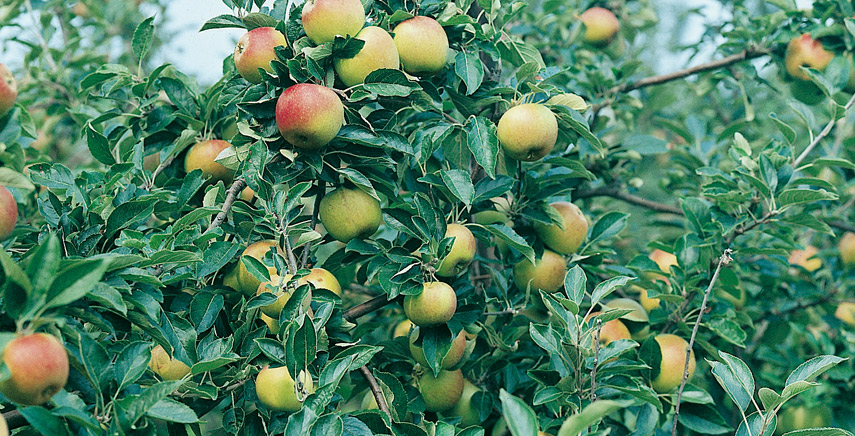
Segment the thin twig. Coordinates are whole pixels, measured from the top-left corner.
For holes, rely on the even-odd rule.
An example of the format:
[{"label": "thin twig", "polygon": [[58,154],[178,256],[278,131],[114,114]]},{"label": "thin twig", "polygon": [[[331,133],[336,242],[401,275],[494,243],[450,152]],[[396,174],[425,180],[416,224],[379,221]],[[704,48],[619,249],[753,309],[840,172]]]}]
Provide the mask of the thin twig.
[{"label": "thin twig", "polygon": [[[311,221],[311,229],[314,230],[317,224],[319,214],[320,202],[325,194],[326,188],[324,180],[318,180],[318,189],[313,206]],[[313,241],[309,241],[305,246],[302,253],[301,264],[302,267],[307,267],[309,257],[313,243]]]},{"label": "thin twig", "polygon": [[665,213],[669,213],[677,215],[683,215],[682,210],[675,206],[656,202],[639,197],[620,190],[619,188],[606,186],[585,190],[575,192],[573,196],[576,199],[580,199],[605,196],[617,199],[649,209],[659,212]]},{"label": "thin twig", "polygon": [[360,317],[372,312],[385,306],[391,302],[391,300],[387,300],[387,294],[381,294],[365,302],[351,308],[344,312],[344,317],[345,319],[352,322]]},{"label": "thin twig", "polygon": [[167,167],[175,160],[176,156],[175,153],[167,159],[159,164],[152,173],[151,179],[146,186],[147,189],[151,189],[154,184],[156,179],[162,172]]},{"label": "thin twig", "polygon": [[377,403],[379,409],[387,414],[391,416],[391,414],[388,405],[381,389],[376,379],[367,366],[363,366],[359,369],[363,375],[368,383],[371,390]]},{"label": "thin twig", "polygon": [[713,288],[718,279],[722,266],[728,264],[732,259],[732,250],[728,248],[724,252],[720,258],[711,280],[705,292],[703,300],[687,347],[683,375],[677,395],[672,430],[672,436],[677,436],[677,425],[682,397],[689,375],[689,364],[694,343]]},{"label": "thin twig", "polygon": [[[819,143],[823,139],[829,134],[838,120],[833,118],[831,119],[823,129],[813,140],[801,154],[794,160],[793,167],[796,168]],[[854,93],[844,107],[844,112],[848,111],[855,103],[855,95]]]},{"label": "thin twig", "polygon": [[600,341],[602,326],[603,328],[602,320],[598,318],[597,321],[597,327],[595,332],[594,345],[594,359],[592,371],[591,376],[591,401],[596,401],[597,398],[596,393],[597,383],[596,379],[597,373],[597,369],[599,362]]},{"label": "thin twig", "polygon": [[287,227],[283,227],[283,234],[284,238],[286,255],[289,268],[291,274],[296,274],[299,268],[290,242],[290,238],[287,232]]},{"label": "thin twig", "polygon": [[511,309],[506,309],[501,311],[489,312],[485,312],[481,315],[486,316],[493,316],[512,315],[516,314],[519,312],[517,309],[509,308]]},{"label": "thin twig", "polygon": [[853,226],[844,222],[840,221],[830,221],[826,223],[830,226],[844,231],[851,232],[855,233],[855,226]]}]

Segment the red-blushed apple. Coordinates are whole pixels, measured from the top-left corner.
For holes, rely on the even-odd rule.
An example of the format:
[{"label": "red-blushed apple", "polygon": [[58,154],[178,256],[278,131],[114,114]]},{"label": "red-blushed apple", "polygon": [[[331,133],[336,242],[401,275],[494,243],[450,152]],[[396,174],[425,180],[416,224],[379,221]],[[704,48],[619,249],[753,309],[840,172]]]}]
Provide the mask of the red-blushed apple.
[{"label": "red-blushed apple", "polygon": [[0,241],[4,240],[10,236],[16,226],[18,214],[18,208],[16,200],[5,186],[0,186]]},{"label": "red-blushed apple", "polygon": [[792,39],[788,45],[785,56],[785,67],[787,71],[792,77],[807,81],[809,78],[808,74],[799,68],[803,66],[819,70],[825,69],[834,57],[834,54],[825,50],[821,42],[812,38],[809,34],[803,34],[800,36]]},{"label": "red-blushed apple", "polygon": [[850,326],[855,327],[855,302],[844,301],[839,303],[835,311],[834,316],[841,321],[846,324]]},{"label": "red-blushed apple", "polygon": [[164,380],[169,381],[179,380],[191,372],[191,368],[173,356],[171,357],[161,345],[156,345],[151,351],[151,357],[148,366]]},{"label": "red-blushed apple", "polygon": [[344,123],[344,107],[338,95],[331,89],[320,85],[310,84],[296,84],[286,89],[278,98],[275,111],[276,115],[276,123],[281,134],[287,142],[297,148],[305,150],[318,150],[335,138]]},{"label": "red-blushed apple", "polygon": [[271,61],[277,59],[275,47],[287,45],[287,40],[281,32],[272,27],[260,27],[249,31],[240,38],[234,50],[234,60],[237,71],[243,78],[252,83],[258,83],[262,82],[262,76],[258,69],[273,72]]},{"label": "red-blushed apple", "polygon": [[360,0],[309,0],[304,3],[301,17],[304,29],[310,40],[317,44],[321,44],[333,41],[336,36],[344,37],[357,35],[365,23],[365,13],[364,8]]},{"label": "red-blushed apple", "polygon": [[418,380],[419,386],[419,390],[423,398],[427,411],[434,412],[440,412],[450,409],[455,405],[462,395],[464,387],[464,378],[461,370],[450,371],[442,370],[436,378],[431,371],[425,371]]},{"label": "red-blushed apple", "polygon": [[454,223],[447,226],[445,237],[455,237],[451,250],[447,256],[441,260],[437,269],[436,274],[441,277],[453,277],[457,275],[467,268],[474,258],[476,251],[476,243],[475,238],[471,231],[463,225]]},{"label": "red-blushed apple", "polygon": [[231,183],[235,172],[215,161],[218,155],[227,148],[232,147],[232,144],[223,140],[206,140],[194,144],[186,154],[184,168],[187,173],[197,169],[201,170],[203,174],[209,176],[212,182],[221,181],[225,183]]},{"label": "red-blushed apple", "polygon": [[511,108],[502,115],[497,126],[497,135],[501,146],[507,156],[520,161],[535,161],[541,159],[550,153],[556,144],[558,132],[558,122],[551,110],[542,104],[534,103],[525,103]]},{"label": "red-blushed apple", "polygon": [[446,323],[451,319],[456,311],[457,305],[457,297],[453,288],[444,282],[428,282],[423,284],[422,292],[417,295],[408,295],[404,297],[403,306],[406,315],[415,325],[424,327]]},{"label": "red-blushed apple", "polygon": [[588,222],[579,207],[570,202],[562,201],[550,203],[551,207],[556,210],[561,218],[561,225],[555,224],[549,224],[535,223],[534,228],[539,238],[550,248],[560,254],[568,255],[576,252],[581,246],[587,237],[588,227]]},{"label": "red-blushed apple", "polygon": [[2,361],[8,369],[10,375],[8,379],[0,382],[0,392],[15,403],[29,405],[40,405],[46,403],[65,386],[69,372],[69,363],[66,350],[60,340],[53,336],[45,333],[21,334],[8,343],[2,353]]},{"label": "red-blushed apple", "polygon": [[305,371],[300,371],[296,382],[285,366],[273,368],[266,366],[256,376],[256,393],[260,402],[272,410],[294,412],[301,409],[304,398],[315,391],[314,384],[310,374]]},{"label": "red-blushed apple", "polygon": [[809,272],[813,272],[819,269],[822,265],[822,259],[818,257],[815,257],[819,251],[815,246],[809,245],[802,249],[796,249],[792,251],[788,261],[790,265],[800,266]]},{"label": "red-blushed apple", "polygon": [[[240,287],[240,291],[249,297],[254,296],[261,282],[246,268],[242,261],[238,260],[238,271],[237,280]],[[248,256],[256,259],[260,261],[264,258],[271,247],[275,247],[278,252],[282,252],[278,248],[276,241],[270,240],[262,240],[249,245],[242,254],[242,256]],[[267,266],[269,275],[275,275],[277,272],[275,266]]]},{"label": "red-blushed apple", "polygon": [[350,87],[363,83],[364,79],[372,72],[379,69],[398,69],[400,60],[395,43],[391,35],[384,29],[373,26],[363,28],[355,37],[365,42],[361,50],[352,58],[339,58],[334,61],[335,70],[340,80],[345,86]]},{"label": "red-blushed apple", "polygon": [[14,106],[18,94],[16,81],[10,70],[4,65],[4,64],[0,64],[0,117],[2,117],[9,113]]},{"label": "red-blushed apple", "polygon": [[325,229],[333,238],[341,242],[346,243],[355,238],[367,238],[375,233],[383,221],[380,204],[374,197],[358,188],[339,187],[332,192],[325,195],[320,202],[319,209],[319,218]]},{"label": "red-blushed apple", "polygon": [[554,292],[561,288],[564,284],[564,279],[567,271],[566,260],[561,255],[549,250],[544,250],[542,257],[533,264],[527,259],[523,259],[513,267],[514,281],[519,290],[525,291],[529,287],[535,293],[539,290],[550,292]]},{"label": "red-blushed apple", "polygon": [[449,46],[448,40],[445,30],[435,19],[425,16],[417,16],[399,23],[393,30],[394,40],[403,69],[409,74],[418,75],[430,75],[435,74],[443,69],[447,63]]},{"label": "red-blushed apple", "polygon": [[580,15],[580,19],[585,26],[584,41],[596,45],[603,45],[611,41],[620,29],[620,23],[614,13],[601,7],[594,7],[585,11]]},{"label": "red-blushed apple", "polygon": [[[661,361],[658,373],[652,381],[652,385],[653,389],[660,393],[667,393],[678,387],[681,383],[684,373],[688,343],[681,337],[671,334],[660,334],[654,338],[661,353]],[[693,375],[696,367],[695,352],[691,351],[689,361],[689,379]]]}]

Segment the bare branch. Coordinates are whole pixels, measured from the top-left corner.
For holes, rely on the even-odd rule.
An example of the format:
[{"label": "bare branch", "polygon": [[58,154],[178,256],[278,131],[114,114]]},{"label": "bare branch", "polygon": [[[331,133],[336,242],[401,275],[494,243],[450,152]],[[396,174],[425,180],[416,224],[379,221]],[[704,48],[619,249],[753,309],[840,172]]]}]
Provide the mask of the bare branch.
[{"label": "bare branch", "polygon": [[578,191],[573,194],[574,199],[581,199],[595,197],[609,197],[617,199],[658,212],[675,214],[676,215],[683,215],[682,210],[675,206],[656,202],[639,197],[620,190],[618,187],[600,187],[587,190]]},{"label": "bare branch", "polygon": [[242,179],[235,180],[227,192],[226,198],[224,202],[221,210],[215,217],[204,233],[207,233],[220,226],[221,226],[226,219],[229,211],[240,193],[246,186],[246,182]]},{"label": "bare branch", "polygon": [[368,383],[371,390],[377,403],[379,409],[387,414],[391,415],[388,405],[381,389],[376,379],[367,366],[363,366],[359,369],[363,375]]},{"label": "bare branch", "polygon": [[591,401],[596,401],[597,398],[596,393],[597,383],[596,379],[597,373],[597,368],[599,364],[600,341],[602,326],[603,328],[602,320],[598,318],[597,323],[594,340],[594,359],[591,377]]},{"label": "bare branch", "polygon": [[344,314],[344,318],[348,321],[354,321],[360,317],[386,306],[392,301],[387,300],[387,294],[382,294],[349,309]]},{"label": "bare branch", "polygon": [[12,430],[29,425],[28,421],[24,417],[18,409],[3,412],[3,418],[6,420],[9,430]]},{"label": "bare branch", "polygon": [[[831,119],[822,130],[794,161],[793,167],[798,167],[799,165],[807,156],[819,143],[823,139],[829,134],[838,120],[833,118]],[[854,93],[844,107],[844,112],[849,110],[855,103],[855,95]]]}]

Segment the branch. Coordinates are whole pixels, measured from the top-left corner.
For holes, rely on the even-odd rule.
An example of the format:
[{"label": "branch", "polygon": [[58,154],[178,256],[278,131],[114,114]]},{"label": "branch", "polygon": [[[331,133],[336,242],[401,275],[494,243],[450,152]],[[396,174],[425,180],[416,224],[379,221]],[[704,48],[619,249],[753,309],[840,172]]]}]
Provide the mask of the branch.
[{"label": "branch", "polygon": [[382,294],[371,299],[363,303],[357,305],[345,311],[344,316],[346,320],[351,322],[365,315],[383,307],[384,307],[393,300],[387,300],[387,294]]},{"label": "branch", "polygon": [[28,421],[24,417],[19,410],[15,409],[3,413],[3,418],[6,420],[9,430],[12,430],[29,425]]},{"label": "branch", "polygon": [[[832,118],[823,129],[813,140],[807,147],[795,160],[792,167],[796,168],[819,143],[823,139],[829,134],[838,120],[834,118]],[[850,109],[855,103],[855,95],[854,93],[844,107],[844,113]]]},{"label": "branch", "polygon": [[728,248],[724,252],[720,258],[711,280],[705,292],[701,307],[686,350],[686,355],[683,375],[677,395],[672,430],[672,436],[676,436],[678,419],[682,397],[689,375],[689,364],[694,343],[710,296],[714,286],[718,279],[722,265],[726,265],[732,261],[732,251]]},{"label": "branch", "polygon": [[831,221],[827,222],[827,224],[832,227],[841,230],[855,233],[855,226],[853,226],[844,222],[840,221]]},{"label": "branch", "polygon": [[[325,181],[319,179],[318,184],[318,189],[313,206],[311,221],[311,228],[313,231],[318,223],[320,203],[326,191]],[[303,268],[307,267],[308,260],[313,242],[312,240],[305,245],[302,253],[301,264]]]},{"label": "branch", "polygon": [[387,414],[391,416],[390,409],[389,411],[388,405],[380,387],[376,379],[367,366],[362,366],[360,370],[368,383],[371,390],[377,403],[379,409]]},{"label": "branch", "polygon": [[149,182],[146,186],[147,189],[151,189],[154,185],[156,179],[164,170],[167,167],[174,161],[177,156],[174,154],[167,159],[159,164],[152,173],[151,178]]},{"label": "branch", "polygon": [[597,372],[597,367],[599,363],[600,340],[602,327],[603,327],[602,320],[598,318],[597,321],[597,327],[595,332],[594,345],[594,359],[591,377],[591,402],[596,401],[597,398],[596,393],[597,384],[596,380]]},{"label": "branch", "polygon": [[227,192],[226,198],[223,204],[221,211],[216,215],[214,219],[204,233],[207,233],[223,224],[227,217],[228,213],[239,194],[246,186],[246,182],[242,179],[235,180]]},{"label": "branch", "polygon": [[677,215],[684,215],[680,208],[666,204],[656,202],[639,197],[622,191],[616,187],[600,187],[587,190],[578,191],[573,194],[574,199],[580,199],[605,196],[617,199],[656,211],[656,212],[669,213]]}]

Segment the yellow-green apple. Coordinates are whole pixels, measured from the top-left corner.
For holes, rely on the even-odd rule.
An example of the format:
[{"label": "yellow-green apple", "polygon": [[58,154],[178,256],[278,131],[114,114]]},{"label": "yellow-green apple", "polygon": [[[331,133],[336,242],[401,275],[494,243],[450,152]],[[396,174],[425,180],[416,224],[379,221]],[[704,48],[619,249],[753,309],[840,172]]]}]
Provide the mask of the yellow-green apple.
[{"label": "yellow-green apple", "polygon": [[223,285],[230,288],[234,290],[240,290],[241,286],[238,277],[238,273],[239,269],[237,265],[228,270],[223,276]]},{"label": "yellow-green apple", "polygon": [[400,337],[404,337],[408,336],[411,329],[415,325],[408,319],[399,322],[394,328],[392,333],[392,337],[395,338]]},{"label": "yellow-green apple", "polygon": [[73,5],[71,10],[74,15],[81,18],[89,18],[89,10],[87,5],[80,0]]},{"label": "yellow-green apple", "polygon": [[841,260],[844,265],[850,265],[855,264],[855,233],[850,232],[846,232],[841,238],[838,244],[838,249]]},{"label": "yellow-green apple", "polygon": [[[656,343],[661,354],[661,360],[659,368],[654,368],[656,375],[652,381],[652,385],[653,389],[660,393],[665,393],[670,392],[680,385],[683,377],[685,367],[688,344],[683,338],[672,334],[661,334],[654,337]],[[695,370],[696,362],[693,350],[689,359],[689,378],[691,378]]]},{"label": "yellow-green apple", "polygon": [[255,195],[255,193],[253,189],[249,187],[245,187],[241,192],[239,196],[240,199],[246,202],[251,202]]},{"label": "yellow-green apple", "polygon": [[170,381],[181,379],[191,372],[191,368],[181,361],[169,355],[161,345],[156,345],[151,351],[151,357],[148,365],[152,371],[159,375],[163,380]]},{"label": "yellow-green apple", "polygon": [[649,298],[647,290],[637,286],[633,284],[632,289],[639,291],[639,301],[643,308],[648,312],[649,312],[661,306],[661,300],[658,298]]},{"label": "yellow-green apple", "polygon": [[10,70],[5,65],[0,63],[0,117],[2,117],[9,113],[14,106],[18,94],[16,81]]},{"label": "yellow-green apple", "polygon": [[299,382],[295,381],[285,366],[273,368],[266,366],[256,376],[256,393],[260,402],[272,410],[294,412],[301,410],[303,400],[314,391],[314,384],[310,374],[305,371],[301,371],[297,378]]},{"label": "yellow-green apple", "polygon": [[649,316],[647,312],[641,304],[629,298],[616,298],[603,305],[606,309],[622,309],[631,311],[620,318],[630,332],[632,339],[637,340],[645,339],[650,334],[649,323]]},{"label": "yellow-green apple", "polygon": [[318,150],[330,142],[339,132],[344,122],[344,107],[338,95],[331,89],[320,85],[303,83],[290,86],[278,98],[275,111],[277,127],[285,140],[294,147],[305,150]]},{"label": "yellow-green apple", "polygon": [[361,404],[360,408],[364,410],[375,410],[379,409],[376,399],[373,392],[369,389],[364,395]]},{"label": "yellow-green apple", "polygon": [[[678,261],[675,255],[671,253],[666,252],[660,249],[655,249],[647,256],[656,263],[660,270],[661,271],[666,274],[670,274],[672,266],[678,265]],[[653,278],[663,276],[656,274],[652,274]]]},{"label": "yellow-green apple", "polygon": [[441,412],[450,409],[455,405],[462,395],[464,387],[464,378],[461,370],[450,371],[442,370],[436,378],[431,371],[425,371],[418,380],[419,386],[419,390],[423,398],[427,411],[434,412]]},{"label": "yellow-green apple", "polygon": [[260,318],[268,327],[271,334],[276,335],[280,332],[281,326],[278,320],[272,317],[266,315],[265,313],[261,312],[259,315]]},{"label": "yellow-green apple", "polygon": [[0,436],[9,436],[10,434],[7,421],[6,420],[3,416],[4,415],[0,414]]},{"label": "yellow-green apple", "polygon": [[[238,282],[240,286],[239,290],[248,296],[253,296],[256,294],[261,281],[254,276],[239,259],[238,266]],[[264,259],[267,252],[273,247],[280,251],[275,240],[262,240],[249,245],[243,252],[241,257],[246,256],[254,258],[260,261]],[[275,266],[267,266],[269,275],[275,275],[277,272]]]},{"label": "yellow-green apple", "polygon": [[[332,273],[325,269],[321,268],[311,268],[310,273],[297,280],[297,285],[299,286],[307,283],[311,283],[315,289],[323,289],[328,290],[341,297],[342,295],[342,289],[340,284],[336,277]],[[290,278],[290,276],[286,276],[286,280]]]},{"label": "yellow-green apple", "polygon": [[470,230],[462,225],[454,223],[448,225],[445,234],[445,238],[454,237],[455,239],[448,255],[442,259],[437,269],[436,274],[441,277],[455,277],[468,267],[474,258],[476,251],[476,242],[474,236]]},{"label": "yellow-green apple", "polygon": [[472,397],[481,390],[468,380],[464,379],[463,389],[461,396],[451,409],[444,413],[445,416],[452,417],[461,417],[459,427],[464,428],[480,424],[482,424],[480,417],[480,412],[472,403]]},{"label": "yellow-green apple", "polygon": [[799,405],[800,406],[786,408],[781,413],[778,419],[778,423],[775,431],[775,435],[782,435],[789,432],[800,430],[815,428],[825,428],[830,426],[832,421],[832,411],[827,405],[818,405],[810,407]]},{"label": "yellow-green apple", "polygon": [[549,224],[535,223],[534,228],[539,238],[550,248],[556,252],[561,254],[568,255],[576,252],[585,240],[587,236],[588,228],[588,222],[580,209],[572,203],[564,201],[550,203],[551,207],[556,210],[561,220],[561,224]]},{"label": "yellow-green apple", "polygon": [[847,325],[855,327],[855,302],[841,302],[836,309],[834,316],[841,321]]},{"label": "yellow-green apple", "polygon": [[355,238],[367,238],[374,234],[382,223],[382,213],[379,201],[361,189],[341,187],[327,194],[321,199],[319,207],[319,217],[325,229],[334,239],[346,243]]},{"label": "yellow-green apple", "polygon": [[[451,347],[441,361],[441,365],[442,369],[451,369],[458,365],[463,357],[466,350],[466,338],[462,330],[452,342]],[[415,344],[419,337],[420,331],[419,327],[416,327],[409,332],[409,348],[412,356],[415,361],[425,367],[428,367],[428,363],[422,347]]]},{"label": "yellow-green apple", "polygon": [[447,63],[449,44],[445,30],[435,19],[425,16],[417,16],[400,23],[393,29],[394,39],[403,69],[408,73],[415,75],[432,75],[442,70]]},{"label": "yellow-green apple", "polygon": [[790,75],[795,78],[807,81],[810,76],[799,68],[803,66],[819,70],[825,69],[834,57],[834,54],[825,50],[821,42],[813,39],[809,34],[803,34],[800,36],[792,39],[788,44],[785,56],[785,68]]},{"label": "yellow-green apple", "polygon": [[[278,299],[272,303],[261,307],[262,313],[277,319],[296,288],[291,288],[288,284],[293,275],[289,274],[283,277],[276,275],[272,275],[269,281],[261,283],[257,290],[257,295],[269,292],[275,295]],[[306,294],[302,303],[302,308],[305,313],[310,307],[312,297],[311,292]],[[301,284],[299,279],[297,286],[302,285],[305,281]]]},{"label": "yellow-green apple", "polygon": [[223,140],[206,140],[194,144],[186,154],[184,167],[187,173],[197,169],[201,170],[204,175],[210,176],[211,182],[222,181],[225,183],[230,183],[235,173],[221,164],[215,161],[218,155],[223,151],[232,146],[232,144]]},{"label": "yellow-green apple", "polygon": [[557,141],[558,129],[557,119],[550,109],[539,103],[525,103],[511,108],[502,115],[497,126],[497,133],[500,144],[507,156],[520,161],[535,161],[541,159],[552,151]]},{"label": "yellow-green apple", "polygon": [[602,45],[606,44],[612,40],[619,30],[620,24],[614,13],[601,7],[594,7],[585,11],[580,15],[580,19],[585,26],[584,41],[596,45]]},{"label": "yellow-green apple", "polygon": [[321,44],[335,40],[335,36],[353,36],[358,34],[365,22],[365,13],[364,8],[360,0],[309,0],[304,3],[301,16],[304,30],[311,41],[317,44]]},{"label": "yellow-green apple", "polygon": [[243,78],[252,83],[259,83],[263,80],[259,68],[268,72],[274,72],[270,62],[278,58],[274,49],[278,46],[287,46],[287,40],[281,32],[272,27],[258,27],[244,34],[239,40],[235,48],[233,57],[236,69]]},{"label": "yellow-green apple", "polygon": [[[615,319],[602,324],[599,341],[603,345],[607,345],[615,340],[624,339],[631,339],[631,335],[625,324],[618,319]],[[595,311],[585,318],[586,322],[602,312]]]},{"label": "yellow-green apple", "polygon": [[18,208],[16,200],[5,186],[0,186],[0,241],[4,240],[10,236],[16,226],[18,214]]},{"label": "yellow-green apple", "polygon": [[537,259],[533,265],[528,259],[524,259],[516,264],[513,269],[514,281],[516,285],[520,290],[525,291],[530,285],[531,291],[543,290],[547,292],[554,292],[561,288],[564,284],[564,280],[567,270],[566,261],[561,255],[549,250],[544,250],[542,257]]},{"label": "yellow-green apple", "polygon": [[405,313],[412,323],[418,326],[429,326],[441,324],[448,322],[453,316],[456,311],[457,305],[457,297],[453,288],[449,285],[443,282],[428,282],[423,284],[422,292],[417,295],[408,295],[404,297],[403,306]]},{"label": "yellow-green apple", "polygon": [[2,362],[8,370],[9,378],[0,382],[0,391],[7,398],[18,404],[33,405],[40,405],[46,403],[65,386],[69,372],[69,364],[66,350],[60,340],[53,336],[45,333],[19,335],[8,343],[2,353]]},{"label": "yellow-green apple", "polygon": [[809,245],[802,249],[796,249],[792,251],[788,261],[790,265],[799,266],[803,268],[809,272],[813,272],[819,269],[822,265],[822,260],[818,257],[814,257],[818,254],[818,250],[815,246]]},{"label": "yellow-green apple", "polygon": [[393,39],[388,32],[381,28],[373,26],[363,28],[355,38],[366,42],[361,50],[352,58],[339,58],[334,61],[334,68],[339,78],[344,85],[349,87],[363,83],[364,79],[372,72],[379,69],[398,69],[400,61],[398,52]]}]

